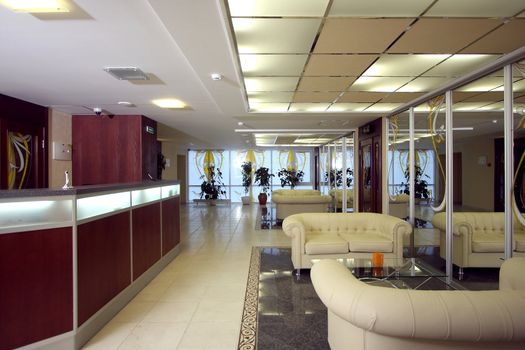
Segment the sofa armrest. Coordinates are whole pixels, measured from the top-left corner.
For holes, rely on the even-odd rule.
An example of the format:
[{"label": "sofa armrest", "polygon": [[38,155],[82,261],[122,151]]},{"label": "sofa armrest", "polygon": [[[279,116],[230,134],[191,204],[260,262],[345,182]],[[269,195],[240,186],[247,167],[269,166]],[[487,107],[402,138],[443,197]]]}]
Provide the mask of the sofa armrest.
[{"label": "sofa armrest", "polygon": [[500,269],[499,278],[499,290],[525,290],[525,257],[513,257],[513,258],[506,260],[502,265]]},{"label": "sofa armrest", "polygon": [[306,232],[305,227],[300,217],[303,214],[294,214],[296,215],[291,215],[285,218],[282,224],[282,227],[285,234],[293,240],[291,240],[292,256],[292,262],[295,268],[301,265],[301,258],[305,251]]},{"label": "sofa armrest", "polygon": [[412,231],[412,226],[407,222],[399,218],[385,214],[381,216],[379,223],[381,230],[382,234],[391,239],[395,240],[399,238],[403,239],[404,236],[408,236]]},{"label": "sofa armrest", "polygon": [[276,194],[272,198],[272,202],[279,204],[308,204],[327,203],[331,203],[332,199],[329,195],[316,195],[294,196],[289,196]]},{"label": "sofa armrest", "polygon": [[311,278],[316,292],[329,311],[362,330],[387,336],[446,341],[489,342],[516,341],[525,341],[524,296],[524,291],[450,291],[402,290],[368,285],[356,279],[346,267],[334,260],[322,260],[312,265]]}]

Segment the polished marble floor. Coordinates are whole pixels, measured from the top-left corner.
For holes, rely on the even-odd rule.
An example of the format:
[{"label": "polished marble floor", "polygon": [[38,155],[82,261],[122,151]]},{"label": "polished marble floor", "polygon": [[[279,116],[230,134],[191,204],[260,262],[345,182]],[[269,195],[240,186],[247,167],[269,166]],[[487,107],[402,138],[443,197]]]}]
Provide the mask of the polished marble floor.
[{"label": "polished marble floor", "polygon": [[141,292],[94,337],[87,343],[84,349],[153,349],[157,350],[164,349],[236,349],[239,337],[241,316],[252,246],[290,246],[290,241],[281,230],[255,230],[258,205],[243,206],[239,204],[210,206],[183,205],[181,209],[181,253]]},{"label": "polished marble floor", "polygon": [[[86,345],[84,349],[237,349],[243,306],[251,254],[253,246],[280,247],[290,247],[290,239],[284,235],[280,227],[272,225],[270,229],[261,229],[261,216],[264,215],[257,204],[246,206],[233,204],[229,205],[206,206],[184,205],[181,209],[181,253],[143,290],[93,338]],[[297,342],[282,345],[283,324],[288,330],[306,328],[313,324],[322,324],[322,314],[307,316],[287,301],[286,293],[289,289],[299,292],[290,294],[296,299],[301,296],[300,304],[313,310],[321,308],[312,291],[308,276],[304,276],[293,284],[289,258],[281,256],[261,264],[262,279],[267,276],[266,290],[261,290],[259,349],[271,349],[278,343],[285,349],[299,348]],[[461,284],[468,289],[497,289],[497,269],[480,270],[472,269],[466,274],[467,280]],[[429,231],[420,244],[427,241],[435,246],[422,246],[417,248],[418,257],[425,256],[430,263],[438,265],[444,264],[435,245],[436,237]],[[316,336],[311,343],[313,347],[325,348]],[[296,333],[314,335],[313,330]],[[428,285],[433,290],[446,288]],[[276,313],[281,314],[281,318],[271,317]]]}]

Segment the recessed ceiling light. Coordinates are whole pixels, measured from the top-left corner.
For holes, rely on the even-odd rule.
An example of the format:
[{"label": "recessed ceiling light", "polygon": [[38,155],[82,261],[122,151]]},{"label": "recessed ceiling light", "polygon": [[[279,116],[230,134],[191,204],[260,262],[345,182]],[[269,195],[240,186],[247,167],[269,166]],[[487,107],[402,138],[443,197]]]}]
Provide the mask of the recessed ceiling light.
[{"label": "recessed ceiling light", "polygon": [[135,107],[135,105],[133,103],[125,101],[119,101],[118,104],[124,106],[131,107]]},{"label": "recessed ceiling light", "polygon": [[69,12],[69,8],[67,6],[67,2],[62,0],[0,0],[0,3],[7,7],[13,11],[17,12],[40,13],[50,13],[65,12]]},{"label": "recessed ceiling light", "polygon": [[211,75],[211,79],[215,81],[218,81],[222,79],[222,75],[218,73],[212,73]]},{"label": "recessed ceiling light", "polygon": [[496,118],[495,120],[492,120],[492,123],[496,124],[497,122]]},{"label": "recessed ceiling light", "polygon": [[237,123],[239,126],[243,126],[245,124],[243,122],[239,122]]},{"label": "recessed ceiling light", "polygon": [[184,102],[177,99],[155,99],[157,100],[152,100],[152,103],[158,106],[158,107],[172,109],[182,109],[188,106],[184,103]]}]

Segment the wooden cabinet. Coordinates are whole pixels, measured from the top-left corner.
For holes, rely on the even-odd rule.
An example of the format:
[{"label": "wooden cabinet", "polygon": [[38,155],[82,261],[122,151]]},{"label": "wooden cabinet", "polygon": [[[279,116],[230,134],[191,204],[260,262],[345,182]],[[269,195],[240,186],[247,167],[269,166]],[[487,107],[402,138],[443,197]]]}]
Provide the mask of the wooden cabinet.
[{"label": "wooden cabinet", "polygon": [[382,213],[382,138],[381,131],[382,129],[381,118],[376,120],[359,128],[359,184],[360,188],[359,193],[359,212],[371,212]]},{"label": "wooden cabinet", "polygon": [[74,115],[72,119],[73,161],[73,186],[86,185],[135,182],[156,178],[157,170],[157,142],[156,137],[157,123],[149,118],[139,115],[118,115],[111,118],[107,116],[96,116]]}]

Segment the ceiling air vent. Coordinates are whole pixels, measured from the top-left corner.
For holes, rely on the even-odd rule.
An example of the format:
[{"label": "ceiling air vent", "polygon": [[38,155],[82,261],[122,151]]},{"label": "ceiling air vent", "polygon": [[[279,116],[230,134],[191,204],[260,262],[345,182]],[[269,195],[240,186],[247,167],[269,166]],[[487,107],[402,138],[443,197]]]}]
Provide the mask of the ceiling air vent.
[{"label": "ceiling air vent", "polygon": [[134,67],[106,67],[103,69],[114,77],[120,80],[149,80],[149,78],[141,69]]}]

